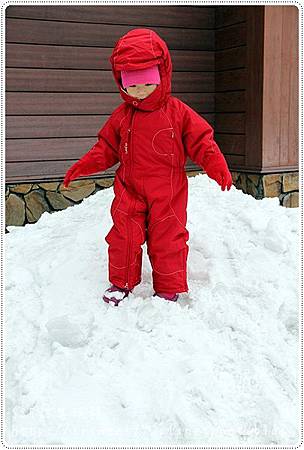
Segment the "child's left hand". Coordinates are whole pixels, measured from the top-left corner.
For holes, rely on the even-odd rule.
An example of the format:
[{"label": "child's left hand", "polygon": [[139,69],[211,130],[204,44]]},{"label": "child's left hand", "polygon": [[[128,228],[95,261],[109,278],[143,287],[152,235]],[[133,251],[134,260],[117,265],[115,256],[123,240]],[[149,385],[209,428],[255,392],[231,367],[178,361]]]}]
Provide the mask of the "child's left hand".
[{"label": "child's left hand", "polygon": [[221,171],[219,175],[219,181],[216,180],[221,187],[222,192],[223,190],[224,192],[227,187],[227,191],[229,191],[232,185],[232,177],[228,169],[228,171],[223,170],[225,171]]},{"label": "child's left hand", "polygon": [[224,157],[221,153],[218,153],[211,163],[205,167],[205,171],[210,178],[215,180],[221,187],[221,191],[225,191],[226,187],[228,192],[232,185],[232,177]]}]

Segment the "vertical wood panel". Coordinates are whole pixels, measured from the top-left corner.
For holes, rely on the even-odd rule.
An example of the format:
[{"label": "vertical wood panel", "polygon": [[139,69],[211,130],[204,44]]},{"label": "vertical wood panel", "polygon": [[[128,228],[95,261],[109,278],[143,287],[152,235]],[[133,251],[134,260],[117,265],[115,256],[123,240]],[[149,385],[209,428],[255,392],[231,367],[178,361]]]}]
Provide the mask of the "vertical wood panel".
[{"label": "vertical wood panel", "polygon": [[281,138],[280,134],[281,100],[281,96],[285,94],[285,101],[287,104],[288,94],[286,90],[283,94],[281,88],[282,70],[284,70],[282,63],[282,32],[283,6],[274,6],[269,8],[265,6],[264,30],[264,56],[263,65],[264,69],[263,92],[263,139],[262,143],[263,149],[263,166],[279,165],[280,161],[280,146]]},{"label": "vertical wood panel", "polygon": [[262,144],[263,168],[270,168],[274,166],[288,167],[298,164],[298,83],[298,9],[294,6],[266,6],[264,26],[265,30],[264,43],[264,75],[263,98],[263,140]]},{"label": "vertical wood panel", "polygon": [[[288,116],[289,129],[288,147],[289,151],[290,165],[299,164],[299,11],[297,7],[290,7],[289,16],[289,20],[292,25],[292,29],[287,24],[285,36],[289,36],[291,44],[291,50],[290,79],[289,77],[290,89],[289,107]],[[291,29],[294,31],[291,37],[289,31]]]},{"label": "vertical wood panel", "polygon": [[263,52],[264,30],[264,6],[254,6],[247,10],[247,75],[246,98],[246,134],[245,165],[248,170],[260,170],[262,166],[262,110],[263,88]]},{"label": "vertical wood panel", "polygon": [[[282,50],[282,83],[281,90],[282,94],[281,99],[281,119],[280,117],[281,131],[280,165],[286,165],[298,163],[298,101],[299,95],[298,72],[298,35],[299,29],[298,18],[299,10],[294,6],[290,6],[285,9],[286,13],[283,14],[282,33],[282,41],[283,45]],[[292,34],[289,30],[293,30]]]}]

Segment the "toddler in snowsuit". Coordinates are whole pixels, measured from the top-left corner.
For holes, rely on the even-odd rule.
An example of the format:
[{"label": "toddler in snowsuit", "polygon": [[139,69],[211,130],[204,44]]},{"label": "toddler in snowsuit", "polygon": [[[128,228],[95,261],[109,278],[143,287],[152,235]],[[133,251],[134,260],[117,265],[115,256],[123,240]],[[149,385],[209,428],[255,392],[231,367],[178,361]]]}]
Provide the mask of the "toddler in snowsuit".
[{"label": "toddler in snowsuit", "polygon": [[105,239],[108,244],[109,268],[109,280],[112,284],[105,292],[103,298],[106,302],[112,301],[116,305],[132,291],[141,281],[142,257],[142,245],[147,241],[147,252],[151,263],[154,294],[167,300],[177,301],[178,293],[188,292],[187,277],[187,263],[189,234],[186,228],[187,216],[188,182],[184,166],[188,156],[225,190],[229,190],[232,184],[232,178],[225,159],[213,138],[213,130],[209,123],[187,105],[171,94],[172,62],[166,43],[153,30],[140,28],[132,30],[120,38],[116,44],[110,59],[113,75],[124,103],[118,106],[98,133],[98,142],[78,161],[67,171],[64,181],[66,187],[75,178],[105,170],[120,162],[114,181],[114,197],[111,207],[113,225]]}]

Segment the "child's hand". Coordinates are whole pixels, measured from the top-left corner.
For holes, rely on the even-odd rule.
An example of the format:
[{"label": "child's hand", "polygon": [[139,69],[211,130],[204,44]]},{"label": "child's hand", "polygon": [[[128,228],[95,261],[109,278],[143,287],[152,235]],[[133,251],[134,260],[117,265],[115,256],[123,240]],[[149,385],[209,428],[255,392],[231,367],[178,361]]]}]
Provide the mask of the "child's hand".
[{"label": "child's hand", "polygon": [[224,191],[225,191],[226,187],[228,192],[229,191],[232,185],[232,177],[229,171],[229,170],[227,171],[221,171],[219,175],[220,179],[220,182],[217,183],[221,186],[221,190]]},{"label": "child's hand", "polygon": [[73,166],[70,167],[66,173],[63,183],[64,187],[66,187],[67,188],[70,182],[74,179],[80,176],[80,166],[77,161]]},{"label": "child's hand", "polygon": [[224,157],[220,152],[215,159],[205,168],[206,173],[210,178],[215,180],[221,187],[221,191],[225,191],[226,187],[229,192],[232,185],[232,177]]},{"label": "child's hand", "polygon": [[221,186],[221,190],[224,191],[227,187],[227,191],[229,191],[232,185],[232,177],[229,171],[224,170],[220,170],[215,173],[208,174],[209,177],[213,179]]}]

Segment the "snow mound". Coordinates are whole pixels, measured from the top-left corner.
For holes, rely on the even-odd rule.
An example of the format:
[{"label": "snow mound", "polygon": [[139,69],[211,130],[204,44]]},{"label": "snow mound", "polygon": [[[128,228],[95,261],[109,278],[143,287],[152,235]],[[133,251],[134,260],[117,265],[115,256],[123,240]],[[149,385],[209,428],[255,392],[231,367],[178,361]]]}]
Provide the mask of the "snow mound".
[{"label": "snow mound", "polygon": [[299,243],[300,221],[299,208],[289,209],[280,206],[277,198],[257,200],[233,187],[223,193],[216,182],[201,174],[189,179],[188,228],[190,235],[188,265],[189,293],[181,295],[176,304],[152,297],[151,266],[144,246],[142,282],[119,307],[114,308],[101,301],[103,291],[108,287],[108,262],[107,245],[104,239],[112,224],[110,209],[114,188],[100,191],[77,205],[53,214],[44,213],[38,222],[24,227],[8,227],[10,232],[5,237],[5,347],[6,361],[5,440],[8,445],[122,446],[211,445],[296,445],[299,441],[299,304]]}]

